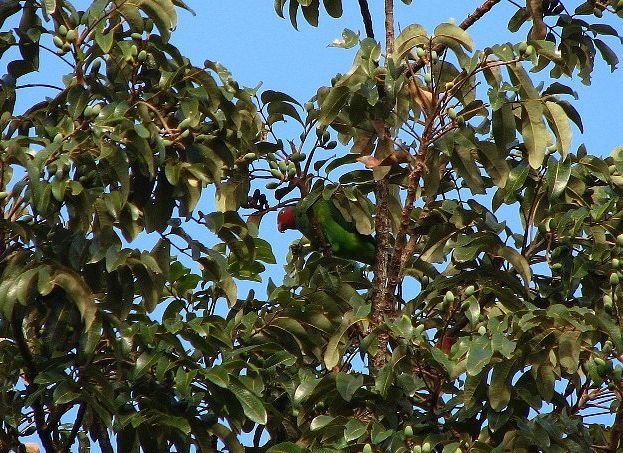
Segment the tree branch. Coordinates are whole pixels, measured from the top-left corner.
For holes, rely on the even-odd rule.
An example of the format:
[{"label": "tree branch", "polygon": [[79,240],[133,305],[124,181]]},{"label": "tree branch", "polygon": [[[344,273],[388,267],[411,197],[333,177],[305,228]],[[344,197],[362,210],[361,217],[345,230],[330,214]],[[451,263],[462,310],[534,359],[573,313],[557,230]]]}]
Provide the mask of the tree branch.
[{"label": "tree branch", "polygon": [[374,39],[374,33],[372,19],[367,0],[358,0],[359,5],[366,32],[366,37]]},{"label": "tree branch", "polygon": [[64,450],[69,453],[78,433],[86,412],[86,405],[83,401],[79,407],[74,424],[70,433],[64,446]]},{"label": "tree branch", "polygon": [[385,0],[385,20],[386,42],[386,50],[388,57],[392,52],[393,54],[395,37],[394,30],[394,9],[393,0]]},{"label": "tree branch", "polygon": [[[386,176],[376,182],[375,192],[376,204],[375,226],[377,245],[377,251],[375,260],[371,324],[371,329],[378,328],[383,322],[384,317],[391,311],[392,307],[388,296],[387,285],[390,239],[390,225],[388,204],[389,184]],[[394,9],[393,0],[385,0],[385,25],[387,62],[394,48]],[[389,336],[382,328],[378,334],[379,349],[371,361],[371,368],[377,370],[383,367],[391,355],[387,348]],[[377,154],[379,150],[384,155],[388,155],[393,152],[393,145],[389,128],[383,124],[383,131],[378,143]],[[383,86],[379,91],[384,95]]]},{"label": "tree branch", "polygon": [[[11,320],[13,335],[17,346],[25,365],[24,372],[27,382],[26,390],[29,395],[35,392],[37,386],[34,382],[38,372],[35,362],[22,331],[22,325],[23,321],[18,314],[18,310],[14,307]],[[45,422],[45,412],[39,396],[32,402],[33,414],[38,435],[43,446],[47,453],[52,453],[56,451],[55,447]]]}]

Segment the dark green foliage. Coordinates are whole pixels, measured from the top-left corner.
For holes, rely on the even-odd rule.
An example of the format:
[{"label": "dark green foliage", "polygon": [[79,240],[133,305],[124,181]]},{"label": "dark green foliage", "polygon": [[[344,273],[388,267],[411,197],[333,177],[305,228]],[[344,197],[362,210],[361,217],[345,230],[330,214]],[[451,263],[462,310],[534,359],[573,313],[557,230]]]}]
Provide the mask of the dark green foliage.
[{"label": "dark green foliage", "polygon": [[[584,129],[572,88],[559,82],[534,84],[530,73],[548,69],[550,78],[575,77],[588,84],[595,64],[617,65],[620,36],[602,17],[618,20],[623,14],[620,0],[572,5],[551,0],[543,3],[544,22],[550,27],[545,40],[523,42],[531,14],[522,6],[510,20],[508,29],[521,32],[517,44],[475,43],[464,29],[452,23],[439,24],[431,34],[418,24],[404,24],[389,56],[379,43],[347,30],[335,47],[359,48],[354,61],[304,105],[282,91],[242,89],[222,66],[209,60],[197,68],[169,40],[181,0],[95,1],[83,12],[65,0],[23,1],[0,1],[0,57],[8,59],[0,87],[0,451],[24,451],[26,438],[34,433],[45,452],[98,449],[107,452],[216,452],[561,452],[616,451],[623,428],[623,147],[599,158],[572,144],[572,131]],[[278,262],[258,227],[264,215],[296,201],[298,226],[317,250],[301,254],[301,241],[292,245],[282,276],[243,295],[240,282],[261,283],[266,266]],[[323,11],[336,18],[343,14],[341,0],[276,0],[276,13],[316,25]],[[47,80],[41,50],[47,48],[72,64],[62,81]],[[23,76],[38,71],[46,95],[34,100]],[[323,254],[309,216],[312,210],[334,254]],[[217,194],[208,213],[196,209],[208,186]],[[290,137],[274,126],[287,119],[301,128]],[[356,262],[387,264],[364,270]],[[23,113],[14,109],[18,100],[29,105]],[[139,236],[154,245],[138,249]]]}]

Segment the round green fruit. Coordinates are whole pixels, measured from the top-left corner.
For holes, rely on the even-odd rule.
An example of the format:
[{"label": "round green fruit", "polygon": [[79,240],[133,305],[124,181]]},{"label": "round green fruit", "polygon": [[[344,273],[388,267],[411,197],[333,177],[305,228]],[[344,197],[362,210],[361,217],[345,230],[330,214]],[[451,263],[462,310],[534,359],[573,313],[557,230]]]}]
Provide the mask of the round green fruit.
[{"label": "round green fruit", "polygon": [[431,83],[432,81],[432,77],[431,73],[426,73],[424,76],[424,81],[427,83]]},{"label": "round green fruit", "polygon": [[432,449],[431,443],[430,442],[426,442],[422,444],[422,453],[430,453]]},{"label": "round green fruit", "polygon": [[525,55],[529,57],[530,56],[532,56],[535,50],[535,49],[532,45],[528,45],[525,52]]},{"label": "round green fruit", "polygon": [[182,130],[188,129],[187,128],[190,126],[191,120],[192,122],[191,118],[185,118],[179,123],[178,127]]},{"label": "round green fruit", "polygon": [[623,247],[623,234],[619,234],[616,238],[617,245],[621,247]]},{"label": "round green fruit", "polygon": [[131,38],[135,40],[141,40],[142,38],[142,34],[137,32],[135,32],[131,34]]},{"label": "round green fruit", "polygon": [[474,285],[471,285],[465,288],[465,295],[469,297],[475,294],[475,289]]},{"label": "round green fruit", "polygon": [[404,435],[407,437],[412,437],[413,435],[413,429],[411,425],[406,425],[404,429]]},{"label": "round green fruit", "polygon": [[480,326],[478,329],[479,336],[480,335],[482,336],[485,335],[487,331],[485,326]]},{"label": "round green fruit", "polygon": [[72,42],[75,40],[76,36],[76,31],[73,29],[69,29],[66,35],[67,42],[68,41]]},{"label": "round green fruit", "polygon": [[610,284],[613,285],[618,285],[620,280],[618,274],[615,272],[610,275]]},{"label": "round green fruit", "polygon": [[453,303],[455,299],[455,296],[453,292],[448,290],[444,296],[444,302],[447,303]]},{"label": "round green fruit", "polygon": [[419,58],[420,58],[424,57],[425,53],[425,50],[423,48],[419,47],[416,49],[416,53]]},{"label": "round green fruit", "polygon": [[364,453],[371,453],[373,452],[372,447],[369,443],[366,443],[362,451]]},{"label": "round green fruit", "polygon": [[521,42],[518,46],[518,50],[520,54],[522,54],[526,52],[528,45],[525,41],[523,42]]},{"label": "round green fruit", "polygon": [[54,36],[53,38],[53,42],[56,47],[60,49],[62,49],[65,43],[63,39],[59,36]]},{"label": "round green fruit", "polygon": [[437,61],[438,60],[438,56],[437,52],[433,50],[432,52],[431,50],[431,58],[433,61]]},{"label": "round green fruit", "polygon": [[58,34],[61,36],[66,36],[68,31],[67,27],[65,25],[61,24],[58,28]]},{"label": "round green fruit", "polygon": [[265,185],[265,187],[268,189],[272,189],[270,190],[276,189],[279,185],[279,183],[275,182],[270,182]]},{"label": "round green fruit", "polygon": [[606,294],[606,295],[603,296],[603,300],[602,298],[605,307],[612,307],[613,305],[613,300],[611,296]]}]

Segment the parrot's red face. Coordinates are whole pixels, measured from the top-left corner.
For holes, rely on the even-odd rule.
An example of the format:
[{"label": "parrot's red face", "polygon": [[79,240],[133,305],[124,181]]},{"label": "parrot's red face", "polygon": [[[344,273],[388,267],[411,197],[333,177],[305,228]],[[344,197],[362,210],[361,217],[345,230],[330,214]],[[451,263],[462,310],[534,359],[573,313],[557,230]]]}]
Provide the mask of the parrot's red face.
[{"label": "parrot's red face", "polygon": [[281,210],[278,214],[277,220],[278,226],[278,231],[282,233],[286,230],[291,229],[296,229],[295,212],[295,206],[287,206]]}]

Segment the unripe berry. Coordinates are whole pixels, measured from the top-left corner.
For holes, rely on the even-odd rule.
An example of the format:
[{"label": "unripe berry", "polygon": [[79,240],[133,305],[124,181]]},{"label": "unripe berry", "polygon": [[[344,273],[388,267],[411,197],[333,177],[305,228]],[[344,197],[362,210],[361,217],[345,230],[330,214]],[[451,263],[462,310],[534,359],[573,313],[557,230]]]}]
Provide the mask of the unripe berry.
[{"label": "unripe berry", "polygon": [[62,38],[58,36],[54,36],[53,38],[53,42],[56,47],[60,49],[62,49],[65,43],[64,42]]}]

